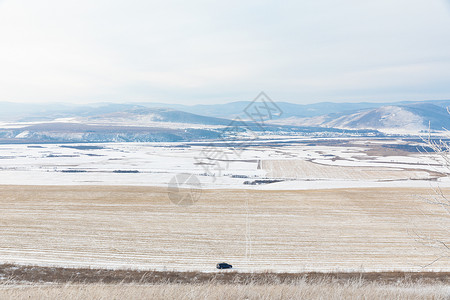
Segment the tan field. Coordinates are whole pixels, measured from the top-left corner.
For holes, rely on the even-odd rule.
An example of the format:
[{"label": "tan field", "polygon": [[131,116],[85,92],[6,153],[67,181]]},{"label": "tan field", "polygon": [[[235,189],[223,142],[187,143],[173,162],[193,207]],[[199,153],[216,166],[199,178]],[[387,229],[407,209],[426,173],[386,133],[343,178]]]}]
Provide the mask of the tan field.
[{"label": "tan field", "polygon": [[[1,262],[43,265],[78,266],[167,270],[189,270],[214,271],[216,263],[224,261],[231,263],[239,271],[287,271],[291,272],[322,271],[418,270],[438,257],[438,252],[414,239],[414,230],[434,238],[445,239],[450,223],[440,209],[431,207],[419,196],[430,195],[430,189],[368,189],[289,191],[205,190],[193,206],[177,206],[169,201],[166,189],[149,187],[41,186],[1,186],[0,253]],[[426,270],[449,270],[447,259],[434,264]]]},{"label": "tan field", "polygon": [[437,178],[439,174],[431,171],[396,168],[353,167],[347,166],[334,166],[319,164],[304,160],[261,160],[260,167],[267,172],[267,177],[282,178],[308,179],[312,178],[317,179],[359,180],[372,180],[387,181],[391,180],[424,179]]}]

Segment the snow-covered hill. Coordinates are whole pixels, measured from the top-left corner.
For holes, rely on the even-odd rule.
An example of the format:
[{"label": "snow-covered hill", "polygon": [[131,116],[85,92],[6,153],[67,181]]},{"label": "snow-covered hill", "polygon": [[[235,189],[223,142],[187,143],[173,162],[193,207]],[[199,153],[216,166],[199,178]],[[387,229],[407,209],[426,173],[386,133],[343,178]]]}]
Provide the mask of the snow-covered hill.
[{"label": "snow-covered hill", "polygon": [[[15,114],[14,111],[20,108],[16,105],[0,106],[6,109],[0,113],[0,143],[20,142],[105,142],[128,141],[132,142],[157,141],[194,141],[224,138],[223,131],[235,131],[235,134],[244,134],[250,131],[259,136],[268,134],[277,135],[320,134],[337,132],[357,130],[356,134],[362,134],[364,130],[373,130],[372,134],[378,134],[377,130],[414,133],[430,129],[435,130],[450,129],[450,116],[445,108],[449,101],[425,101],[421,102],[381,106],[373,103],[359,103],[355,104],[345,103],[302,105],[287,103],[277,103],[283,111],[284,119],[273,120],[271,124],[267,123],[263,126],[250,120],[245,120],[245,126],[236,126],[231,119],[215,117],[222,107],[225,116],[238,109],[239,104],[244,109],[248,102],[237,102],[215,106],[213,105],[197,106],[199,113],[194,113],[177,110],[173,108],[149,107],[139,104],[118,104],[106,103],[86,106],[36,105],[31,109],[25,109],[20,113]],[[209,110],[210,115],[199,114]],[[245,114],[241,113],[241,117],[246,118]]]},{"label": "snow-covered hill", "polygon": [[377,108],[343,113],[330,114],[309,118],[303,118],[293,117],[275,121],[277,124],[301,126],[315,126],[341,128],[356,129],[375,129],[380,130],[387,129],[391,129],[415,132],[426,130],[430,127],[433,130],[442,130],[444,127],[450,129],[450,116],[446,108],[436,105],[428,103],[415,103],[407,105],[390,105]]},{"label": "snow-covered hill", "polygon": [[150,108],[140,107],[104,114],[94,115],[86,117],[79,117],[74,119],[83,123],[96,124],[108,124],[133,125],[145,126],[157,122],[181,124],[197,124],[213,126],[215,125],[224,126],[229,124],[231,120],[200,115],[176,110],[168,108]]}]

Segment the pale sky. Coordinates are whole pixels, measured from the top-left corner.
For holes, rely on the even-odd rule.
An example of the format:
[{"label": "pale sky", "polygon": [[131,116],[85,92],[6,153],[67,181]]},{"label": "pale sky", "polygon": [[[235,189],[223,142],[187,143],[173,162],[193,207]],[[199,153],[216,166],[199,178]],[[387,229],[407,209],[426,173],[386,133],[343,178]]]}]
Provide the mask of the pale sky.
[{"label": "pale sky", "polygon": [[264,91],[275,100],[304,104],[322,101],[345,102],[450,99],[450,0],[380,0],[376,1],[348,0],[296,0],[272,1],[266,0],[192,1],[112,0],[0,0],[0,101],[23,102],[63,102],[78,103],[101,102],[159,102],[189,104],[205,103],[220,103],[253,99],[260,91]]}]

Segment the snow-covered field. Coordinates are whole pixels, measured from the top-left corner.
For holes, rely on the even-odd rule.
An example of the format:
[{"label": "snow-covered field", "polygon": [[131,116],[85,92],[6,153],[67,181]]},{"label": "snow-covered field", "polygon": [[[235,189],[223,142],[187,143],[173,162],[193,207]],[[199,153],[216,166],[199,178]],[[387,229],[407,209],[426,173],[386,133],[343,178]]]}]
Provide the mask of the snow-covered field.
[{"label": "snow-covered field", "polygon": [[[415,240],[411,232],[416,230],[435,238],[447,239],[448,218],[435,208],[430,209],[422,198],[432,193],[431,187],[439,187],[449,192],[448,171],[432,155],[401,150],[412,144],[403,140],[360,139],[342,140],[338,139],[314,140],[279,139],[275,140],[255,141],[243,150],[219,142],[212,145],[199,143],[160,144],[151,143],[0,145],[0,237],[0,262],[47,265],[174,270],[214,271],[215,263],[226,261],[243,271],[338,271],[415,270],[432,261],[439,255]],[[167,186],[180,173],[199,180],[202,188],[178,190]],[[173,195],[195,195],[193,206],[175,206]],[[439,261],[430,269],[450,271],[447,261]],[[193,188],[188,184],[180,187]]]},{"label": "snow-covered field", "polygon": [[[237,271],[273,271],[278,272],[339,271],[419,270],[439,256],[439,251],[425,246],[414,239],[413,230],[447,242],[450,220],[438,209],[428,206],[420,197],[430,194],[429,189],[395,188],[369,189],[348,189],[301,191],[205,190],[199,200],[192,206],[177,206],[168,200],[166,188],[143,187],[92,186],[0,186],[1,225],[0,262],[43,265],[170,270],[193,270],[214,272],[216,262],[230,262]],[[448,260],[443,259],[425,270],[450,270]]]},{"label": "snow-covered field", "polygon": [[[57,185],[122,185],[145,186],[166,186],[176,174],[184,173],[192,174],[198,178],[203,188],[288,189],[299,189],[343,187],[404,186],[430,186],[430,180],[438,181],[447,186],[446,175],[449,170],[440,166],[429,154],[394,152],[388,155],[374,151],[373,146],[380,147],[384,141],[375,140],[371,141],[356,139],[348,143],[328,145],[314,144],[315,140],[270,140],[247,145],[245,149],[232,149],[233,145],[189,143],[119,143],[63,145],[55,144],[31,145],[0,145],[0,184]],[[403,141],[390,140],[392,145]],[[278,181],[269,184],[269,179]]]}]

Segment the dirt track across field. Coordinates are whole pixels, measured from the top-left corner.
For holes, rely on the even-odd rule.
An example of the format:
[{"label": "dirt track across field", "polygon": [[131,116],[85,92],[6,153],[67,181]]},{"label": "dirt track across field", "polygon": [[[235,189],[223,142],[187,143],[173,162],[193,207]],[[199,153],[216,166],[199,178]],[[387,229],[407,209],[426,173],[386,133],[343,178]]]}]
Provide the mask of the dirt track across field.
[{"label": "dirt track across field", "polygon": [[[206,190],[198,202],[191,206],[177,206],[169,201],[166,189],[149,187],[57,186],[0,186],[0,262],[50,266],[82,267],[216,272],[215,264],[223,261],[233,264],[238,272],[258,271],[295,272],[326,271],[353,271],[357,272],[403,270],[418,270],[438,257],[439,253],[415,240],[414,233],[426,234],[434,238],[445,240],[450,224],[449,219],[439,208],[430,206],[420,197],[431,194],[431,189],[351,189],[292,191]],[[425,270],[449,270],[448,260],[440,260]]]}]

